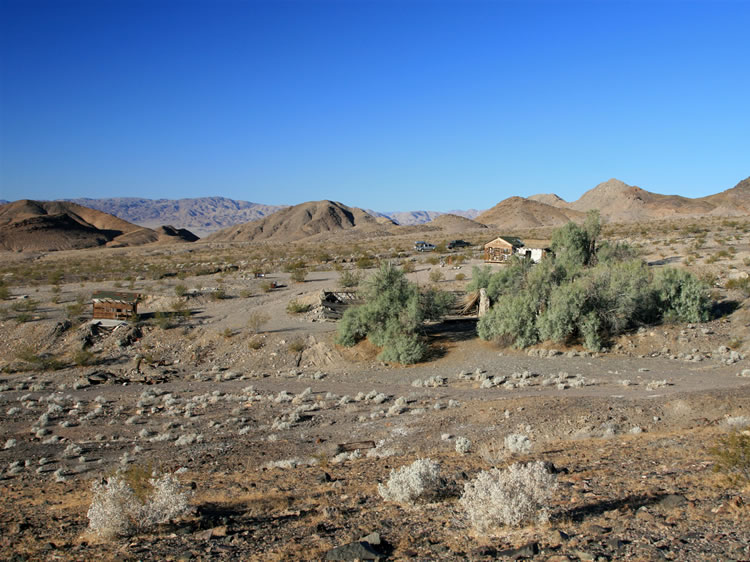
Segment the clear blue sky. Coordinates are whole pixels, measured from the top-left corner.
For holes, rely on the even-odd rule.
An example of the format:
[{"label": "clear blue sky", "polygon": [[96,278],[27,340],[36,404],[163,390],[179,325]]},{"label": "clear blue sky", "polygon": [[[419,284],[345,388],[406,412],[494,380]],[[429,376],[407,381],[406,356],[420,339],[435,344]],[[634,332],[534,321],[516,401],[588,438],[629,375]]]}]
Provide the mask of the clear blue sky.
[{"label": "clear blue sky", "polygon": [[0,199],[128,196],[174,198],[217,195],[271,204],[294,204],[323,198],[377,210],[488,208],[508,196],[553,192],[570,201],[611,176],[651,191],[697,197],[730,188],[750,173],[750,1],[513,1],[346,0],[334,1],[0,0]]}]

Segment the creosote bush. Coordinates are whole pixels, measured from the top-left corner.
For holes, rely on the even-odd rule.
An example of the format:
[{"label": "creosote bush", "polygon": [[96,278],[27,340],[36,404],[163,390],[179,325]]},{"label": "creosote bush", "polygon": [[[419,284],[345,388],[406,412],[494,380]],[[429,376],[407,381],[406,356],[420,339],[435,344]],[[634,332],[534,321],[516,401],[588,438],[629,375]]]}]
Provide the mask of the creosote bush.
[{"label": "creosote bush", "polygon": [[440,464],[430,459],[418,459],[410,465],[402,466],[398,470],[392,469],[388,481],[384,484],[378,484],[378,491],[383,500],[409,505],[413,504],[417,499],[428,500],[437,498],[442,491],[444,483],[440,475]]},{"label": "creosote bush", "polygon": [[548,472],[542,461],[525,464],[516,463],[503,470],[496,469],[480,472],[477,477],[465,484],[463,493],[459,501],[473,527],[480,533],[485,533],[499,526],[517,526],[530,521],[546,522],[549,517],[548,503],[557,485],[556,476]]},{"label": "creosote bush", "polygon": [[184,514],[188,508],[189,493],[183,489],[177,478],[169,473],[149,480],[149,493],[144,499],[139,498],[124,478],[117,476],[110,477],[104,481],[96,481],[93,485],[94,496],[87,514],[89,521],[89,530],[103,538],[109,539],[144,531]]}]

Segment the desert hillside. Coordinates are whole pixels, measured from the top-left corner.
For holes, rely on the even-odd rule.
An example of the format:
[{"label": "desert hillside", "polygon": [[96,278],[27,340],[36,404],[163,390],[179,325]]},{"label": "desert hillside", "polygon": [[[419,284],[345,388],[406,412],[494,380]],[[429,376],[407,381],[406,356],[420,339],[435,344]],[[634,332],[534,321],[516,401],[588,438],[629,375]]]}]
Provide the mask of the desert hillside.
[{"label": "desert hillside", "polygon": [[488,225],[501,227],[505,229],[525,229],[529,228],[561,225],[570,221],[582,220],[583,216],[581,212],[564,208],[559,208],[536,201],[519,197],[512,197],[502,201],[476,218],[476,222]]},{"label": "desert hillside", "polygon": [[171,234],[166,231],[159,232],[138,226],[108,214],[70,202],[22,200],[0,206],[0,248],[5,250],[20,251],[49,251],[79,249],[101,246],[135,246],[167,240],[174,242],[188,239],[192,234],[186,231],[172,230]]},{"label": "desert hillside", "polygon": [[271,240],[282,242],[299,240],[323,233],[344,231],[352,229],[369,230],[388,228],[387,225],[383,225],[373,216],[361,209],[346,206],[338,202],[324,200],[304,203],[281,210],[261,220],[230,227],[210,235],[206,240],[212,242],[242,242],[258,240]]}]

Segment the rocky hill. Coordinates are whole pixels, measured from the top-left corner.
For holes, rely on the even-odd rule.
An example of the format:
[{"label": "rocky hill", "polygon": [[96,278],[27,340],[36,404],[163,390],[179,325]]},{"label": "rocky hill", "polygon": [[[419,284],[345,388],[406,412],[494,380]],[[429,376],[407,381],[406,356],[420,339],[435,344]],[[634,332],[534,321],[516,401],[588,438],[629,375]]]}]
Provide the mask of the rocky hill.
[{"label": "rocky hill", "polygon": [[194,235],[186,231],[182,231],[169,227],[159,232],[133,224],[111,215],[70,202],[20,200],[0,206],[0,249],[16,251],[48,251],[78,249],[101,246],[134,246],[159,242],[189,241]]},{"label": "rocky hill", "polygon": [[562,225],[572,220],[577,221],[582,220],[585,214],[575,210],[555,207],[541,202],[516,196],[503,200],[492,208],[477,217],[476,222],[509,230]]},{"label": "rocky hill", "polygon": [[613,178],[587,191],[577,201],[567,202],[555,194],[541,194],[532,196],[528,199],[561,209],[578,211],[583,213],[596,208],[606,220],[614,222],[635,222],[674,217],[695,217],[708,215],[717,216],[733,216],[750,214],[750,178],[743,180],[734,187],[721,193],[701,198],[690,198],[677,195],[665,195],[651,192],[636,186],[632,186]]},{"label": "rocky hill", "polygon": [[263,219],[226,228],[209,236],[204,240],[214,242],[237,242],[261,240],[271,240],[279,242],[286,242],[298,240],[325,233],[334,233],[356,229],[363,232],[389,228],[394,223],[382,224],[382,219],[377,219],[362,209],[350,207],[338,202],[324,200],[304,203],[283,209]]},{"label": "rocky hill", "polygon": [[285,207],[274,205],[267,205],[222,197],[204,197],[202,198],[168,199],[123,198],[109,198],[95,199],[85,198],[65,200],[110,214],[132,223],[151,228],[167,224],[174,225],[178,228],[188,229],[199,236],[203,236],[229,226],[263,218]]},{"label": "rocky hill", "polygon": [[719,216],[729,216],[750,214],[750,176],[740,182],[732,188],[716,194],[696,200],[708,203],[714,206],[711,214]]},{"label": "rocky hill", "polygon": [[585,193],[576,201],[568,204],[568,208],[583,212],[593,209],[598,209],[603,217],[614,222],[634,222],[646,220],[666,218],[674,216],[699,216],[710,212],[716,207],[708,202],[675,195],[663,195],[647,191],[635,186],[631,186],[619,180],[613,178],[598,185]]}]

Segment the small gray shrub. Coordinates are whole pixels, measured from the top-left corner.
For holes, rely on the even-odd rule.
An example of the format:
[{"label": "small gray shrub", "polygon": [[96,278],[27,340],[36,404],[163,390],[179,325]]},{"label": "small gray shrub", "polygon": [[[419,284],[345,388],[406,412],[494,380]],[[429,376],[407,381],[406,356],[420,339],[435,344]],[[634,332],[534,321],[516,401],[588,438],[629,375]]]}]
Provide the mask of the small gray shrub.
[{"label": "small gray shrub", "polygon": [[440,464],[430,459],[418,459],[410,465],[400,467],[398,470],[392,470],[389,478],[385,485],[378,484],[378,492],[384,500],[409,505],[413,504],[418,499],[430,499],[438,496],[443,486],[443,481],[440,475]]},{"label": "small gray shrub", "polygon": [[94,497],[87,514],[89,521],[89,530],[105,539],[131,535],[135,532],[147,530],[158,524],[166,522],[185,513],[188,508],[189,493],[183,489],[177,478],[170,474],[165,474],[157,478],[149,479],[151,490],[145,501],[141,501],[127,482],[117,475],[102,481],[96,481],[93,486]]},{"label": "small gray shrub", "polygon": [[549,519],[548,503],[557,485],[556,476],[548,472],[543,462],[539,461],[527,464],[516,463],[503,470],[496,469],[480,472],[477,477],[465,484],[463,493],[459,501],[473,527],[480,533],[485,533],[498,526],[515,526],[534,520],[545,522]]}]

